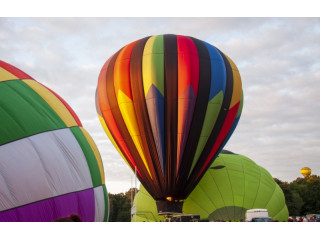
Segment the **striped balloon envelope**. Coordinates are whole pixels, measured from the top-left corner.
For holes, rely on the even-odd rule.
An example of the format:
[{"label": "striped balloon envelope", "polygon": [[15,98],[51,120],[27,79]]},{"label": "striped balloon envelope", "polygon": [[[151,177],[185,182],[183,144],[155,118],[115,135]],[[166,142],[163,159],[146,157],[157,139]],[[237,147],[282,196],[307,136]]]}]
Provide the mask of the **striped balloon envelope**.
[{"label": "striped balloon envelope", "polygon": [[67,103],[55,93],[20,70],[10,64],[0,61],[0,221],[39,222],[50,221],[73,214],[79,215],[82,221],[108,221],[108,198],[104,180],[104,172],[101,158],[98,150],[92,138],[83,127],[77,116]]},{"label": "striped balloon envelope", "polygon": [[237,125],[241,114],[243,99],[241,78],[238,69],[231,59],[215,47],[205,42],[192,37],[168,34],[148,37],[132,42],[121,49],[107,60],[100,73],[98,83],[96,95],[96,105],[99,118],[107,134],[115,146],[132,170],[136,170],[139,180],[157,202],[169,206],[169,202],[179,202],[187,197],[226,143]]}]

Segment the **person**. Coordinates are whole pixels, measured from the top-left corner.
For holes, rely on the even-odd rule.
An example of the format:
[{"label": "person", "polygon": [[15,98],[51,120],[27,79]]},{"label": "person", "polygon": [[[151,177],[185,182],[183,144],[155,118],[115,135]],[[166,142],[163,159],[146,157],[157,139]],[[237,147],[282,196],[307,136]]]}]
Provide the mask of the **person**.
[{"label": "person", "polygon": [[81,219],[79,215],[75,214],[70,214],[69,216],[65,217],[58,218],[53,221],[55,222],[81,222]]}]

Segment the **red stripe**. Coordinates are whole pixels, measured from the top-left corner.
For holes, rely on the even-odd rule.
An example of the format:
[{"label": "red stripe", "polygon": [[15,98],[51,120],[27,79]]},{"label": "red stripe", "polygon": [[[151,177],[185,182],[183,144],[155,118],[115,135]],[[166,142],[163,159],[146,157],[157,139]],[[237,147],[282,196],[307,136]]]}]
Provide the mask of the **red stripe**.
[{"label": "red stripe", "polygon": [[239,106],[240,106],[240,102],[237,103],[237,104],[228,111],[225,121],[223,125],[216,141],[212,149],[203,166],[200,172],[197,177],[197,181],[203,172],[211,161],[213,157],[216,153],[217,151],[220,147],[223,141],[227,135],[229,131],[232,126],[237,114]]},{"label": "red stripe", "polygon": [[122,49],[117,57],[114,67],[114,87],[117,99],[118,97],[118,90],[120,89],[126,96],[132,100],[132,93],[130,81],[130,63],[132,51],[137,41],[136,41],[129,44]]},{"label": "red stripe", "polygon": [[19,69],[7,63],[0,60],[0,67],[4,69],[14,75],[19,79],[30,79],[34,80],[33,78]]},{"label": "red stripe", "polygon": [[97,92],[99,105],[102,116],[106,124],[116,143],[123,154],[133,167],[133,169],[136,167],[138,173],[142,179],[144,179],[143,178],[125,142],[121,134],[117,124],[112,113],[108,99],[107,94],[106,73],[107,73],[109,62],[113,57],[114,56],[110,57],[101,70],[98,81]]},{"label": "red stripe", "polygon": [[180,167],[182,157],[189,132],[194,110],[196,100],[198,91],[199,79],[199,58],[197,49],[195,44],[190,37],[183,36],[177,36],[178,65],[178,126],[177,149],[177,156],[176,175]]},{"label": "red stripe", "polygon": [[199,78],[199,58],[196,46],[194,42],[189,38],[185,36],[177,36],[178,58],[178,97],[184,92],[187,87],[191,84],[192,87],[197,97],[198,90]]}]

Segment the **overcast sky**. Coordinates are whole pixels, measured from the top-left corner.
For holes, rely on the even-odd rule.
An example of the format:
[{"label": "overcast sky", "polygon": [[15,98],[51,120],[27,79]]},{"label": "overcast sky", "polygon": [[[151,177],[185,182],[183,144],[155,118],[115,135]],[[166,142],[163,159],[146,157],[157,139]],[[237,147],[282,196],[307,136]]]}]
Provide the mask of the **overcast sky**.
[{"label": "overcast sky", "polygon": [[133,174],[112,145],[99,122],[95,107],[95,92],[99,73],[106,60],[123,46],[136,40],[150,35],[171,33],[191,36],[205,41],[217,47],[234,60],[241,74],[244,94],[244,106],[238,126],[225,148],[248,157],[270,172],[272,176],[289,182],[300,176],[300,168],[309,166],[314,174],[320,175],[320,59],[320,18],[11,18],[0,18],[0,58],[25,72],[60,95],[75,111],[97,145],[103,160],[106,177],[106,186],[110,193],[126,192],[130,187]]}]

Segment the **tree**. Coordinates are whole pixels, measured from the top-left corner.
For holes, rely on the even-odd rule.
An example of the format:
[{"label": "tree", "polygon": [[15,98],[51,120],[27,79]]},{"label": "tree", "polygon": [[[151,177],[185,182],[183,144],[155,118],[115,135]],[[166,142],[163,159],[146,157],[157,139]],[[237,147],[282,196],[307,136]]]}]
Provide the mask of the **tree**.
[{"label": "tree", "polygon": [[121,193],[117,194],[109,194],[110,206],[109,222],[130,222],[131,220],[131,210],[130,199],[127,198],[124,193]]},{"label": "tree", "polygon": [[127,192],[124,193],[112,194],[109,193],[110,208],[109,221],[112,222],[130,222],[131,220],[131,192],[132,194],[133,200],[135,196],[135,192],[138,192],[138,189],[134,188],[130,188]]},{"label": "tree", "polygon": [[289,215],[294,216],[298,216],[310,214],[320,214],[320,177],[316,175],[312,175],[304,178],[299,177],[295,180],[290,183],[284,182],[278,179],[274,179],[283,191],[286,201],[287,206],[289,211]]}]

